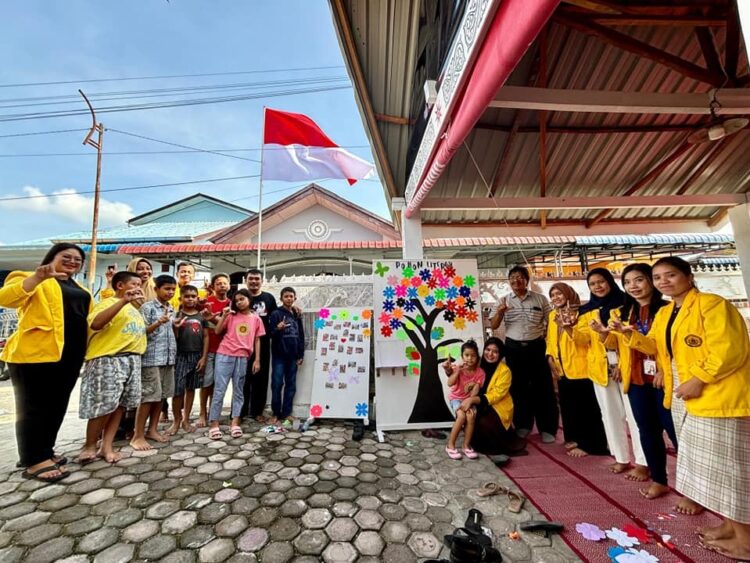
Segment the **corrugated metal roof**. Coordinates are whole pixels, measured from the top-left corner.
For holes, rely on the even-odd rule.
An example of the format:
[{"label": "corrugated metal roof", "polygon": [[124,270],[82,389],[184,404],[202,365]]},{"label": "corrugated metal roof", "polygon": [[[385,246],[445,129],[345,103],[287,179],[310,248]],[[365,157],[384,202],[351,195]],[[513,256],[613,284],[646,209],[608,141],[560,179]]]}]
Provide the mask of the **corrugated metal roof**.
[{"label": "corrugated metal roof", "polygon": [[[143,241],[150,242],[192,241],[198,237],[226,228],[237,222],[208,222],[166,223],[152,223],[143,225],[118,227],[98,231],[98,242],[105,243],[118,243]],[[46,246],[55,242],[66,241],[91,241],[91,230],[87,231],[79,231],[42,239],[14,243],[6,246]]]},{"label": "corrugated metal roof", "polygon": [[[547,137],[547,195],[573,197],[611,196],[623,193],[682,142],[688,131],[656,131],[649,133],[617,133],[595,134],[549,133]],[[548,26],[548,84],[549,88],[633,92],[690,93],[708,92],[711,86],[689,78],[668,67],[554,22]],[[368,2],[364,0],[345,0],[375,112],[407,116],[413,76],[410,56],[416,52],[417,27],[410,24],[415,4],[413,0]],[[735,193],[745,191],[750,184],[750,128],[720,142],[719,154],[684,193],[689,194]],[[539,196],[539,135],[535,132],[518,132],[498,184],[497,197]],[[695,126],[705,123],[705,116],[687,116],[548,112],[548,126],[601,127],[675,125]],[[693,28],[684,26],[620,27],[616,30],[705,68],[705,62]],[[431,193],[435,197],[486,197],[489,191],[465,149],[458,152]],[[715,145],[709,143],[695,146],[637,193],[644,195],[676,194]],[[526,210],[500,211],[491,209],[478,211],[428,211],[421,214],[424,223],[522,222],[539,220],[539,212]],[[476,128],[466,142],[487,182],[491,185],[497,164],[509,136],[508,132]],[[406,173],[405,162],[409,128],[380,122],[379,126],[398,188],[403,196]],[[615,209],[609,219],[705,219],[720,208],[681,208]],[[528,86],[537,46],[533,45],[507,83]],[[508,109],[488,109],[480,122],[490,126],[510,127],[517,111]],[[560,209],[547,212],[549,221],[584,221],[597,215],[593,210]],[[726,34],[724,27],[710,27],[721,58],[725,49]],[[520,127],[537,127],[538,112],[521,111]],[[738,68],[740,77],[748,73],[747,51],[741,47]]]},{"label": "corrugated metal roof", "polygon": [[[121,244],[97,244],[97,253],[114,253],[123,245]],[[141,246],[151,246],[158,245],[158,242],[151,242],[141,241],[143,242],[134,243]],[[81,249],[88,253],[91,251],[92,245],[90,244],[80,244]]]},{"label": "corrugated metal roof", "polygon": [[733,236],[722,234],[689,234],[657,235],[649,235],[643,236],[631,235],[609,236],[583,236],[575,237],[576,244],[580,246],[625,245],[659,245],[666,244],[670,245],[689,244],[730,244],[734,242]]}]

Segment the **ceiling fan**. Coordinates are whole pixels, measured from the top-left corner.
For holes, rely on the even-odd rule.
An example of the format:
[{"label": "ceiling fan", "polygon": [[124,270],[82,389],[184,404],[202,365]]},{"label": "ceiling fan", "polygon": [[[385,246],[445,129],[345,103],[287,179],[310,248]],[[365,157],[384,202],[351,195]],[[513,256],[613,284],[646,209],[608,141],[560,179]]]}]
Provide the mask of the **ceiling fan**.
[{"label": "ceiling fan", "polygon": [[697,144],[716,141],[734,134],[747,127],[750,123],[750,119],[743,117],[720,118],[715,114],[721,105],[716,98],[716,89],[712,94],[712,99],[709,106],[711,117],[709,123],[693,132],[688,138],[688,143],[693,144]]}]

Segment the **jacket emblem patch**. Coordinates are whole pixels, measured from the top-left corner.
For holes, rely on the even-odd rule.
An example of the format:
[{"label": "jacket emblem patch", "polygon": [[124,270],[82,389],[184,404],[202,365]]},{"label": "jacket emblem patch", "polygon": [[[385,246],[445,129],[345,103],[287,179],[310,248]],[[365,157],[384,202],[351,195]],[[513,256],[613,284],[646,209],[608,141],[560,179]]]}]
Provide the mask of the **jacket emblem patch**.
[{"label": "jacket emblem patch", "polygon": [[697,335],[689,334],[685,336],[684,341],[688,346],[693,347],[700,347],[703,343],[703,339]]}]

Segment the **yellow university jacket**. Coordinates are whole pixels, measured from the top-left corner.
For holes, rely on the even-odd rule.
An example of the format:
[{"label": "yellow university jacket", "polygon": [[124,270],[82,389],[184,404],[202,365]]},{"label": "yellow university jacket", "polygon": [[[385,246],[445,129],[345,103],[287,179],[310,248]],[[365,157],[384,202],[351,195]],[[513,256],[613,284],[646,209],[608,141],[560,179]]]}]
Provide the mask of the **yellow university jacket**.
[{"label": "yellow university jacket", "polygon": [[[671,329],[671,342],[673,355],[680,381],[684,382],[695,377],[706,383],[701,396],[684,401],[687,410],[691,415],[707,417],[750,417],[750,341],[742,316],[731,303],[719,296],[708,293],[701,293],[694,289],[687,294]],[[670,409],[674,384],[671,363],[666,344],[666,328],[674,307],[674,302],[659,309],[648,335],[644,336],[635,331],[624,339],[628,344],[647,354],[656,354],[659,365],[664,368],[665,380],[665,407]]]},{"label": "yellow university jacket", "polygon": [[48,279],[39,284],[30,292],[24,291],[22,282],[34,273],[30,272],[14,271],[9,274],[4,285],[0,290],[0,306],[18,309],[18,328],[8,339],[0,359],[10,363],[41,363],[56,362],[60,360],[64,343],[64,317],[62,291],[56,279]]},{"label": "yellow university jacket", "polygon": [[513,402],[510,395],[511,373],[509,368],[504,362],[500,362],[497,367],[488,386],[485,396],[488,402],[497,413],[504,427],[507,429],[511,428],[513,417]]},{"label": "yellow university jacket", "polygon": [[581,336],[575,341],[575,331],[573,338],[564,330],[558,333],[558,326],[554,319],[556,314],[553,310],[549,316],[547,325],[546,354],[552,358],[558,370],[568,379],[584,379],[588,377],[588,341]]},{"label": "yellow university jacket", "polygon": [[587,372],[588,376],[593,382],[605,387],[607,386],[609,381],[607,357],[605,345],[601,340],[599,334],[592,330],[588,324],[593,320],[598,319],[599,311],[594,309],[579,316],[577,323],[573,330],[573,338],[575,342],[588,346],[587,357]]}]

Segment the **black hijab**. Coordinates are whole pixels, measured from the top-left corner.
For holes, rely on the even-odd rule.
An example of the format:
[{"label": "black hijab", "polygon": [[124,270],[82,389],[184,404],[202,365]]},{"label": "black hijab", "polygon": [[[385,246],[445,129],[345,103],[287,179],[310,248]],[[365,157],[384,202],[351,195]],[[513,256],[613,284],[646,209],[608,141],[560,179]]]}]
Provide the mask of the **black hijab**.
[{"label": "black hijab", "polygon": [[480,362],[480,366],[485,374],[485,381],[479,394],[485,394],[492,378],[498,366],[502,360],[504,355],[503,350],[503,343],[498,337],[489,337],[486,341],[484,346],[485,350],[488,345],[493,344],[497,346],[499,353],[498,361],[490,363],[484,357],[484,352],[482,355]]},{"label": "black hijab", "polygon": [[597,309],[600,311],[600,317],[601,321],[605,326],[608,323],[611,310],[621,307],[625,300],[625,293],[620,289],[611,273],[606,268],[596,268],[588,272],[587,281],[594,275],[600,275],[606,280],[610,287],[610,292],[605,296],[600,298],[591,293],[590,300],[579,309],[580,314]]}]

